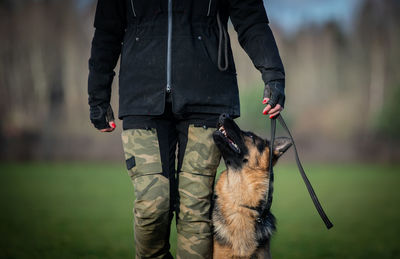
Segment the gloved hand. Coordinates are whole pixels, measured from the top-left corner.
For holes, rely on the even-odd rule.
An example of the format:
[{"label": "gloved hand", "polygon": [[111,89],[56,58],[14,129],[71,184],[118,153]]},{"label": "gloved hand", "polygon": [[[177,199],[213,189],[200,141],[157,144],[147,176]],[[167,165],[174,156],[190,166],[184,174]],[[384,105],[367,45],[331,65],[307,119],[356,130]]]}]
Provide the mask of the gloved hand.
[{"label": "gloved hand", "polygon": [[284,86],[284,82],[280,81],[272,81],[265,85],[264,94],[263,104],[267,104],[263,111],[264,115],[268,114],[271,119],[276,116],[283,110],[285,99]]},{"label": "gloved hand", "polygon": [[114,116],[112,108],[110,104],[103,104],[105,105],[90,106],[90,119],[93,125],[102,132],[109,132],[113,131],[116,127],[114,120]]}]

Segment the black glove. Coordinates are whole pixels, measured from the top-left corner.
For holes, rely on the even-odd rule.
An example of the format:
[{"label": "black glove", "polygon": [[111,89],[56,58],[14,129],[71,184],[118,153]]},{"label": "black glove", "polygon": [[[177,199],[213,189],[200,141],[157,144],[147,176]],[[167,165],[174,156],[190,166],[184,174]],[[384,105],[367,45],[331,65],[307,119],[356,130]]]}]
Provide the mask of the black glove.
[{"label": "black glove", "polygon": [[110,104],[108,104],[104,105],[90,106],[90,119],[95,128],[100,129],[98,130],[110,128],[109,122],[114,121],[114,114],[112,108]]},{"label": "black glove", "polygon": [[272,108],[276,106],[278,104],[280,104],[282,108],[284,107],[285,99],[285,94],[284,89],[285,87],[284,82],[280,81],[270,81],[272,82],[268,82],[265,86],[264,93],[264,98],[269,98],[269,100],[266,104],[270,104]]}]

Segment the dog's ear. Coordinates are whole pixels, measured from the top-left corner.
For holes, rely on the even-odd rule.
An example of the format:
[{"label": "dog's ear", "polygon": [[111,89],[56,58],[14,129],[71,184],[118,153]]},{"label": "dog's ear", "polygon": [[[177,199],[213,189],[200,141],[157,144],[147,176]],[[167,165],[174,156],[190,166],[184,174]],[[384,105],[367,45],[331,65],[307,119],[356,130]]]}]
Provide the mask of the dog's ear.
[{"label": "dog's ear", "polygon": [[274,144],[274,148],[273,153],[276,160],[278,158],[283,154],[292,146],[292,142],[290,138],[284,137],[277,137],[279,138],[275,138]]}]

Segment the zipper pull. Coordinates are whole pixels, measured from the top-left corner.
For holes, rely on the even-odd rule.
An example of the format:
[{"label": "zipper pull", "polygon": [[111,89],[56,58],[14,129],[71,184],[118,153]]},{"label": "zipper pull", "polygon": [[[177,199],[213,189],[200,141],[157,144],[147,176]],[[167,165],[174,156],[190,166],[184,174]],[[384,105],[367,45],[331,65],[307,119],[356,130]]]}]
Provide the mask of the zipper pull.
[{"label": "zipper pull", "polygon": [[171,92],[171,87],[168,83],[166,87],[166,92],[169,93]]}]

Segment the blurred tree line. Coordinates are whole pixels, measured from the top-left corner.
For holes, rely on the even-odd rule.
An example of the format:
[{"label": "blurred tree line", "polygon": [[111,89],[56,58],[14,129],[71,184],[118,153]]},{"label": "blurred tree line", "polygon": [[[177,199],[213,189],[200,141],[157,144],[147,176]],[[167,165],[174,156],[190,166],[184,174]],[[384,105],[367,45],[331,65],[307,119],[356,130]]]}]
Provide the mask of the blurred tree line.
[{"label": "blurred tree line", "polygon": [[[279,27],[272,25],[286,69],[287,79],[287,99],[285,112],[298,141],[304,145],[302,149],[310,159],[327,160],[373,159],[384,161],[398,161],[400,154],[400,48],[400,3],[396,0],[365,0],[355,14],[351,28],[343,28],[333,21],[320,25],[305,25],[294,34],[285,34]],[[118,159],[123,156],[118,134],[100,134],[91,127],[89,120],[86,89],[91,38],[93,34],[93,20],[95,1],[82,7],[72,0],[44,0],[40,1],[24,0],[0,0],[0,110],[0,125],[1,159]],[[261,77],[237,42],[236,34],[231,25],[229,29],[235,56],[242,103],[242,117],[240,121],[248,128],[260,132],[265,132],[265,120],[259,120],[262,106],[253,104],[260,101],[262,93]],[[113,106],[117,112],[117,76],[114,81]]]}]

